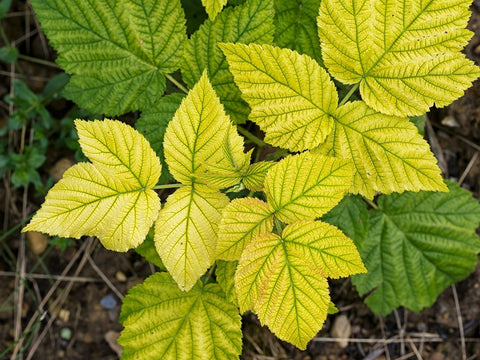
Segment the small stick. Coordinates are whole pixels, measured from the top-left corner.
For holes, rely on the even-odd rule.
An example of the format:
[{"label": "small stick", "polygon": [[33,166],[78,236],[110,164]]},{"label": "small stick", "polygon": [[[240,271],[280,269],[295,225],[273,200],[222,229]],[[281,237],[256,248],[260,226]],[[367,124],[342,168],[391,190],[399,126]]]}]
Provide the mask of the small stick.
[{"label": "small stick", "polygon": [[87,259],[90,264],[94,270],[101,278],[110,289],[116,294],[118,298],[122,300],[124,296],[111,282],[108,278],[95,263],[89,254],[86,255]]},{"label": "small stick", "polygon": [[457,319],[459,327],[460,338],[461,342],[462,356],[462,360],[466,360],[467,359],[466,352],[466,346],[464,332],[463,323],[461,314],[460,309],[458,297],[456,289],[455,284],[452,284],[451,287],[455,305],[456,310],[457,314]]},{"label": "small stick", "polygon": [[475,152],[461,176],[459,180],[458,179],[458,184],[461,185],[465,179],[466,177],[473,167],[478,159],[480,152],[480,151],[476,151],[478,152]]}]

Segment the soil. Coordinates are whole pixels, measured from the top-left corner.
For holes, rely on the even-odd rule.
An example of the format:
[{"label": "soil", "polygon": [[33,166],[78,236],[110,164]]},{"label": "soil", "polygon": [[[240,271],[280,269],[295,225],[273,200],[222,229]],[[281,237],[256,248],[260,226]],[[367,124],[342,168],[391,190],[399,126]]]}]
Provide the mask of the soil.
[{"label": "soil", "polygon": [[[121,254],[105,250],[95,239],[85,238],[76,242],[63,251],[51,244],[42,253],[34,254],[19,231],[15,231],[0,244],[0,354],[12,344],[15,334],[15,321],[20,322],[23,333],[32,319],[38,319],[25,338],[24,359],[118,359],[118,347],[115,343],[115,337],[122,329],[118,322],[121,298],[133,286],[141,282],[156,270],[135,252]],[[480,264],[469,277],[444,291],[433,306],[417,313],[401,308],[384,318],[373,315],[363,302],[348,279],[331,281],[332,298],[341,313],[329,317],[321,331],[304,352],[280,341],[251,314],[243,316],[244,343],[242,359],[306,359],[326,360],[339,359],[440,359],[480,359]],[[427,130],[426,137],[439,159],[445,177],[460,181],[478,200],[480,193],[480,81],[476,81],[463,97],[447,108],[432,110],[428,115],[431,128]],[[8,39],[15,39],[21,54],[53,61],[57,55],[47,44],[32,11],[24,2],[14,0],[11,11],[2,22]],[[24,214],[31,214],[44,200],[32,190],[25,194],[21,189],[13,189],[5,177],[0,190],[0,217],[4,229],[10,229],[20,222]],[[48,80],[59,71],[54,68],[21,60],[21,71],[0,62],[0,99],[9,92],[13,72],[26,81],[32,90],[40,92]],[[480,65],[480,1],[475,0],[472,6],[473,13],[469,27],[475,34],[465,51],[468,57]],[[334,320],[343,314],[351,328],[350,341],[342,346],[330,337]],[[48,152],[48,159],[41,170],[45,179],[58,159],[73,159],[73,154],[54,148]],[[21,271],[21,264],[9,263],[10,254],[24,260],[25,272],[37,274],[28,278],[22,290],[16,282],[15,271]],[[59,100],[49,105],[49,111],[60,116],[73,107],[69,101]],[[21,319],[15,319],[14,304],[19,301],[18,294],[24,294]],[[8,116],[8,105],[2,103],[0,107],[0,125],[5,123]],[[104,303],[113,297],[115,301],[107,308]],[[11,352],[0,357],[10,360]],[[71,269],[63,275],[64,270],[71,265]],[[63,276],[55,287],[58,276]]]}]

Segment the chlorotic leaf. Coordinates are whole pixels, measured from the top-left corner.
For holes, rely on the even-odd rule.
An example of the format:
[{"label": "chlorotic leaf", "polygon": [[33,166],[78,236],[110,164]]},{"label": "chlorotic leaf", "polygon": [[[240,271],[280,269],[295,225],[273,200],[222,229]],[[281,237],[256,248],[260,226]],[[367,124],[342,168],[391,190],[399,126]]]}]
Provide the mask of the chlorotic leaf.
[{"label": "chlorotic leaf", "polygon": [[345,276],[365,271],[359,255],[352,241],[339,230],[333,226],[325,223],[312,221],[301,221],[285,227],[281,237],[275,234],[266,234],[258,237],[248,245],[242,255],[235,277],[235,284],[241,311],[250,309],[257,313],[261,322],[266,325],[281,339],[289,342],[304,350],[307,343],[320,329],[327,315],[330,302],[327,282],[325,276]]},{"label": "chlorotic leaf", "polygon": [[439,107],[446,106],[462,95],[480,75],[480,70],[460,52],[473,34],[465,28],[471,13],[469,12],[470,0],[438,1],[407,0],[390,2],[377,0],[354,0],[347,2],[340,0],[322,0],[318,19],[319,33],[322,44],[322,53],[325,64],[333,76],[345,84],[359,84],[362,98],[369,106],[383,113],[400,116],[424,114],[434,103]]},{"label": "chlorotic leaf", "polygon": [[265,177],[269,169],[277,163],[270,161],[260,161],[250,165],[246,171],[242,179],[243,184],[249,189],[255,191],[259,191],[263,190]]},{"label": "chlorotic leaf", "polygon": [[116,115],[150,107],[165,91],[165,75],[178,69],[183,50],[183,44],[186,39],[185,16],[179,0],[167,1],[145,0],[121,0],[113,2],[109,0],[86,1],[66,0],[61,2],[54,0],[33,0],[32,5],[52,45],[59,52],[58,63],[72,78],[65,91],[66,95],[82,107],[94,112]]},{"label": "chlorotic leaf", "polygon": [[241,182],[243,177],[247,172],[250,162],[252,150],[247,153],[244,153],[244,142],[243,137],[240,136],[234,126],[229,126],[225,134],[221,150],[223,154],[222,160],[217,163],[206,163],[206,172],[201,175],[201,180],[203,180],[210,185],[219,188],[225,188],[233,186]]},{"label": "chlorotic leaf", "polygon": [[367,106],[364,102],[356,101],[338,108],[335,118],[335,129],[330,137],[320,148],[325,154],[352,160],[355,166],[355,173],[352,187],[349,192],[360,194],[368,198],[373,198],[376,191],[386,194],[395,192],[427,190],[448,191],[441,176],[441,172],[437,165],[437,160],[431,152],[428,144],[418,133],[417,129],[407,118],[385,115],[377,112]]},{"label": "chlorotic leaf", "polygon": [[160,201],[157,195],[152,189],[157,183],[161,170],[160,162],[144,137],[128,125],[118,121],[109,120],[88,122],[78,120],[75,121],[83,153],[93,162],[76,164],[65,172],[64,176],[49,192],[41,208],[23,231],[41,231],[60,236],[78,238],[84,235],[97,236],[107,249],[122,251],[137,247],[145,238],[157,215],[160,208]]},{"label": "chlorotic leaf", "polygon": [[368,271],[366,275],[355,275],[352,280],[361,295],[373,291],[366,299],[366,303],[376,314],[387,315],[398,306],[404,306],[414,311],[419,311],[424,307],[432,305],[440,293],[451,284],[460,281],[473,271],[478,261],[477,255],[480,251],[480,242],[475,230],[479,224],[480,214],[480,206],[470,193],[453,183],[448,183],[450,193],[425,192],[384,195],[378,198],[379,210],[370,210],[369,230],[364,243],[360,250],[362,258]]},{"label": "chlorotic leaf", "polygon": [[217,15],[227,3],[228,0],[202,0],[202,3],[208,15],[211,20],[214,20]]},{"label": "chlorotic leaf", "polygon": [[173,117],[184,97],[183,94],[176,93],[163,97],[151,107],[143,111],[140,117],[135,124],[135,128],[141,133],[142,133],[149,142],[151,146],[156,152],[160,159],[162,164],[162,174],[159,181],[161,183],[165,183],[169,176],[168,170],[164,158],[163,144],[164,136],[168,124]]},{"label": "chlorotic leaf", "polygon": [[164,148],[165,156],[170,172],[176,180],[184,184],[192,184],[206,169],[206,164],[217,165],[229,161],[224,156],[223,150],[225,138],[231,129],[232,125],[222,106],[205,73],[199,81],[182,102],[174,117],[170,122],[167,128],[164,139]]},{"label": "chlorotic leaf", "polygon": [[227,261],[217,260],[216,263],[217,265],[215,273],[216,275],[216,279],[219,285],[225,293],[228,301],[238,306],[238,302],[235,290],[234,276],[238,265],[238,261]]},{"label": "chlorotic leaf", "polygon": [[288,48],[297,51],[302,54],[306,54],[321,63],[321,55],[318,37],[317,21],[318,11],[320,4],[320,0],[277,0],[274,2],[275,10],[275,42],[279,47]]},{"label": "chlorotic leaf", "polygon": [[265,180],[265,190],[267,201],[273,210],[276,217],[286,223],[291,223],[299,220],[314,219],[319,217],[335,206],[344,196],[351,186],[352,176],[352,164],[348,160],[312,154],[307,151],[301,154],[289,156],[279,162],[268,171]]},{"label": "chlorotic leaf", "polygon": [[358,249],[362,245],[368,230],[369,219],[369,213],[365,203],[360,196],[349,195],[343,198],[341,202],[321,218],[321,220],[337,227],[346,235],[353,240]]},{"label": "chlorotic leaf", "polygon": [[245,123],[250,109],[241,98],[239,88],[235,85],[224,56],[216,44],[220,42],[263,43],[271,43],[273,39],[274,28],[273,23],[273,8],[271,0],[248,0],[243,4],[234,8],[228,8],[223,11],[213,21],[209,19],[199,29],[186,43],[183,61],[181,68],[184,81],[191,87],[199,80],[204,70],[207,69],[209,77],[227,112],[236,123]]},{"label": "chlorotic leaf", "polygon": [[124,327],[118,342],[123,347],[122,360],[145,359],[163,359],[167,360],[186,359],[213,360],[237,359],[241,352],[242,343],[241,324],[241,319],[235,306],[226,300],[222,289],[216,284],[206,284],[198,283],[188,292],[182,292],[167,273],[156,273],[146,279],[143,283],[132,288],[124,299],[120,316],[120,320]]},{"label": "chlorotic leaf", "polygon": [[242,252],[246,246],[254,238],[260,235],[270,232],[273,228],[273,214],[267,203],[255,198],[246,197],[248,198],[235,199],[223,210],[222,219],[219,225],[218,234],[218,241],[216,251],[216,258],[223,260],[239,260]]},{"label": "chlorotic leaf", "polygon": [[333,120],[330,114],[337,108],[338,98],[335,86],[327,73],[320,65],[307,55],[302,55],[289,49],[282,49],[268,45],[221,44],[220,46],[227,58],[228,64],[237,85],[241,90],[243,99],[249,104],[252,109],[249,119],[257,123],[266,134],[265,141],[277,146],[296,151],[314,148],[320,144],[332,130]]},{"label": "chlorotic leaf", "polygon": [[223,194],[201,185],[182,187],[169,196],[165,207],[159,212],[155,227],[155,238],[156,248],[166,268],[178,284],[181,289],[187,291],[191,289],[197,281],[214,262],[217,239],[217,230],[221,217],[221,212],[230,200]]}]

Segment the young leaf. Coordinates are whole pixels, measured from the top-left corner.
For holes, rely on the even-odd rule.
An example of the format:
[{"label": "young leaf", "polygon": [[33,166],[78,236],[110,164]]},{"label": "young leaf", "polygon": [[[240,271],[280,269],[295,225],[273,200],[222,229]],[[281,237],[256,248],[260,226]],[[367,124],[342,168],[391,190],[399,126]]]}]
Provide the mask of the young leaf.
[{"label": "young leaf", "polygon": [[[176,180],[184,184],[193,184],[197,177],[206,170],[206,163],[219,166],[228,162],[223,153],[224,140],[231,130],[232,125],[222,106],[205,73],[183,101],[167,128],[164,139],[164,150],[166,159],[170,172]],[[241,151],[243,155],[243,143]]]},{"label": "young leaf", "polygon": [[248,245],[242,255],[235,278],[235,284],[241,311],[251,309],[257,313],[261,322],[267,325],[278,337],[304,349],[309,340],[319,331],[326,317],[330,302],[326,276],[336,277],[349,275],[365,271],[359,255],[353,243],[340,230],[326,223],[311,221],[303,221],[286,226],[281,237],[275,234],[266,234],[258,237]]},{"label": "young leaf", "polygon": [[249,189],[255,191],[259,191],[263,190],[265,177],[269,169],[277,163],[270,161],[261,161],[250,165],[244,175],[242,180],[245,186]]},{"label": "young leaf", "polygon": [[292,155],[282,160],[269,170],[265,179],[265,190],[267,201],[278,219],[286,223],[291,223],[299,220],[314,219],[321,216],[332,208],[340,201],[351,186],[353,170],[350,161],[337,158],[315,155],[307,152],[297,155]]},{"label": "young leaf", "polygon": [[248,103],[252,109],[249,119],[257,123],[266,134],[265,141],[277,146],[296,151],[314,148],[320,144],[332,130],[333,120],[331,115],[337,107],[338,97],[335,86],[326,71],[316,62],[308,56],[300,54],[288,49],[282,49],[268,45],[221,44],[220,46],[227,58],[230,70],[234,76],[235,82],[242,92],[242,96]]},{"label": "young leaf", "polygon": [[322,43],[322,53],[325,64],[333,76],[345,84],[360,84],[360,92],[364,101],[375,110],[388,114],[402,116],[423,114],[435,103],[438,107],[446,106],[462,95],[465,91],[480,74],[480,70],[460,52],[473,34],[465,28],[470,15],[470,0],[430,1],[407,0],[390,2],[375,0],[354,0],[347,2],[340,0],[326,0],[321,2],[320,13],[318,19],[319,33]]},{"label": "young leaf", "polygon": [[273,213],[268,204],[258,199],[247,197],[248,198],[236,199],[229,203],[227,207],[223,210],[222,219],[219,225],[218,234],[218,241],[216,251],[216,258],[224,260],[239,260],[246,245],[248,245],[252,239],[258,236],[272,231],[273,227]]},{"label": "young leaf", "polygon": [[229,200],[224,194],[214,191],[207,187],[199,185],[182,187],[169,196],[165,207],[159,212],[155,227],[155,238],[156,248],[165,266],[182,290],[189,291],[197,281],[213,263],[215,258],[215,249],[217,242],[217,230],[221,217],[221,211],[228,204]]},{"label": "young leaf", "polygon": [[298,52],[309,56],[321,63],[321,55],[318,37],[317,21],[318,11],[320,4],[320,0],[274,0],[275,12],[275,41],[278,46],[289,48]]},{"label": "young leaf", "polygon": [[241,352],[242,341],[241,326],[241,319],[235,306],[226,300],[222,289],[216,284],[207,284],[197,283],[190,292],[182,292],[167,273],[156,273],[145,280],[145,282],[132,288],[124,299],[120,316],[120,320],[125,328],[118,341],[123,348],[122,360],[143,359],[189,359],[212,360],[237,359]]},{"label": "young leaf", "polygon": [[202,0],[202,3],[205,8],[208,15],[211,20],[213,21],[217,15],[227,3],[228,0]]},{"label": "young leaf", "polygon": [[110,120],[88,122],[88,121],[75,120],[82,151],[93,163],[80,163],[67,170],[62,178],[49,192],[41,208],[23,231],[41,231],[60,236],[78,238],[84,235],[97,236],[107,249],[122,251],[137,247],[145,238],[157,215],[160,208],[160,201],[157,195],[152,189],[157,183],[161,170],[160,162],[146,140],[135,130],[122,122]]},{"label": "young leaf", "polygon": [[178,69],[183,50],[183,44],[186,39],[185,17],[179,0],[166,1],[152,0],[121,0],[113,2],[107,0],[87,1],[66,0],[59,2],[55,0],[32,0],[32,5],[42,24],[42,28],[59,54],[57,61],[66,72],[73,75],[66,89],[66,95],[82,107],[92,112],[114,115],[149,107],[165,92],[165,75]]},{"label": "young leaf", "polygon": [[206,173],[201,176],[201,179],[206,181],[208,184],[217,188],[225,188],[233,186],[241,182],[249,167],[252,150],[247,153],[244,153],[244,140],[238,133],[235,126],[230,126],[226,132],[221,150],[223,154],[223,160],[217,164],[206,163]]},{"label": "young leaf", "polygon": [[352,160],[355,166],[353,184],[350,192],[359,194],[372,199],[376,191],[388,194],[395,192],[427,190],[442,191],[447,191],[435,158],[431,152],[428,143],[419,135],[415,126],[406,118],[381,114],[370,108],[364,102],[356,101],[345,105],[337,109],[335,116],[335,128],[330,137],[319,148],[324,154]]},{"label": "young leaf", "polygon": [[480,218],[480,206],[470,193],[460,188],[455,183],[448,183],[449,193],[422,192],[416,193],[393,194],[389,196],[381,196],[378,200],[379,210],[370,210],[369,229],[363,247],[360,251],[369,274],[354,276],[352,280],[361,295],[373,291],[367,298],[366,302],[376,314],[386,315],[398,306],[404,306],[414,311],[419,311],[424,307],[432,305],[438,295],[451,284],[463,279],[473,270],[478,261],[477,254],[480,250],[479,239],[475,232]]},{"label": "young leaf", "polygon": [[249,112],[248,107],[241,98],[239,90],[233,80],[224,56],[216,44],[220,42],[263,43],[271,43],[273,39],[274,28],[273,23],[273,8],[271,0],[248,0],[243,4],[234,8],[227,8],[213,20],[208,19],[186,43],[183,61],[181,67],[184,80],[191,88],[199,79],[206,68],[211,81],[228,113],[236,123],[245,123]]}]

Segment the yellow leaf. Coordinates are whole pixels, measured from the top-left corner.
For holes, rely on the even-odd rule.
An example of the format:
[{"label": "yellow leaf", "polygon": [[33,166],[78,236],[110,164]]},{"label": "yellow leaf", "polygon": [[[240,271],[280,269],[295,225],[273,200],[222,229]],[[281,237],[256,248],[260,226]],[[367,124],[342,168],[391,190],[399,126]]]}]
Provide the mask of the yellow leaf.
[{"label": "yellow leaf", "polygon": [[322,44],[322,54],[324,62],[332,76],[346,84],[359,84],[362,98],[369,106],[383,113],[400,116],[424,114],[434,103],[439,107],[446,106],[462,95],[480,74],[480,70],[460,52],[473,34],[465,28],[471,14],[469,10],[472,0],[440,0],[430,1],[408,0],[396,1],[364,0],[322,0],[318,19],[319,33]]},{"label": "yellow leaf", "polygon": [[246,245],[254,238],[260,235],[270,232],[273,227],[273,217],[272,212],[267,203],[255,198],[246,197],[248,198],[235,199],[224,209],[218,232],[218,240],[216,252],[216,258],[223,260],[236,260],[240,259],[241,254]]},{"label": "yellow leaf", "polygon": [[280,220],[286,223],[291,223],[299,220],[314,219],[319,217],[335,206],[344,196],[351,186],[353,175],[352,163],[348,160],[304,152],[298,155],[289,156],[279,162],[268,171],[265,180],[265,191],[269,205],[273,208],[275,216]]},{"label": "yellow leaf", "polygon": [[184,184],[193,184],[206,170],[207,164],[221,166],[229,161],[224,158],[224,141],[232,130],[232,125],[208,79],[205,71],[198,82],[184,99],[167,128],[164,139],[164,153],[170,171],[176,180]]},{"label": "yellow leaf", "polygon": [[406,118],[381,114],[370,108],[363,102],[358,101],[349,103],[337,109],[335,120],[335,129],[326,142],[318,150],[325,154],[353,160],[354,166],[354,179],[350,192],[359,194],[372,199],[376,192],[387,194],[395,192],[428,190],[426,191],[449,191],[442,179],[440,170],[437,165],[437,161],[431,152],[428,143],[419,135],[415,126]]},{"label": "yellow leaf", "polygon": [[217,239],[217,231],[222,209],[228,204],[229,200],[224,194],[201,185],[182,187],[170,195],[164,208],[159,212],[155,227],[155,246],[164,264],[181,289],[187,291],[192,288],[199,278],[214,262]]},{"label": "yellow leaf", "polygon": [[158,158],[143,136],[129,126],[121,122],[110,120],[88,122],[77,120],[76,124],[82,149],[93,163],[82,163],[75,165],[66,171],[63,177],[49,192],[42,207],[23,231],[36,230],[59,236],[79,238],[83,235],[97,236],[106,248],[118,251],[126,251],[139,245],[144,239],[157,216],[160,206],[160,201],[157,195],[152,189],[160,177],[161,166]]},{"label": "yellow leaf", "polygon": [[214,20],[217,15],[227,3],[227,0],[202,0],[202,3],[208,15],[211,20]]},{"label": "yellow leaf", "polygon": [[244,175],[242,180],[245,186],[249,189],[255,191],[259,191],[263,190],[265,177],[268,171],[271,167],[275,165],[275,162],[269,161],[261,161],[250,165]]},{"label": "yellow leaf", "polygon": [[257,123],[266,134],[265,141],[277,146],[296,151],[313,148],[319,145],[332,130],[332,119],[330,115],[337,107],[338,97],[335,86],[326,71],[310,57],[288,49],[282,49],[268,45],[221,44],[220,47],[226,56],[230,70],[234,77],[235,82],[242,92],[242,96],[248,103],[252,109],[249,119]]},{"label": "yellow leaf", "polygon": [[303,350],[313,336],[320,330],[328,312],[330,300],[326,276],[337,277],[366,272],[354,243],[334,226],[325,223],[313,221],[301,221],[285,227],[281,237],[275,234],[265,234],[254,239],[246,248],[239,263],[235,277],[235,286],[241,311],[252,310],[257,313],[262,324],[266,324],[280,339],[290,342]]}]

